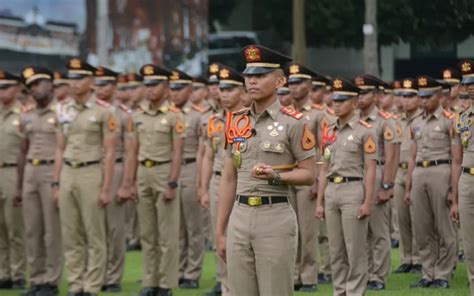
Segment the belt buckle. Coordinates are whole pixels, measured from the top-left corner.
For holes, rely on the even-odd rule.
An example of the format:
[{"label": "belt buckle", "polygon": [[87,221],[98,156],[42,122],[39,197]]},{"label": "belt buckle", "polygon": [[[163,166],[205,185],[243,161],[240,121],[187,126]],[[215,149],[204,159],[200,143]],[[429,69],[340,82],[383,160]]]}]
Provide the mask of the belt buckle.
[{"label": "belt buckle", "polygon": [[422,166],[425,168],[429,167],[430,165],[430,161],[426,160],[423,160],[422,162]]},{"label": "belt buckle", "polygon": [[259,196],[250,196],[252,197],[248,197],[248,205],[251,206],[258,206],[262,205],[262,198]]},{"label": "belt buckle", "polygon": [[334,182],[335,184],[339,184],[343,183],[343,179],[344,180],[342,176],[337,176],[335,177],[334,178]]},{"label": "belt buckle", "polygon": [[474,175],[474,167],[470,167],[472,168],[469,168],[469,173],[470,175]]},{"label": "belt buckle", "polygon": [[401,166],[401,168],[406,170],[408,168],[408,164],[406,163],[402,163]]},{"label": "belt buckle", "polygon": [[32,162],[33,166],[39,166],[41,162],[39,159],[33,159]]},{"label": "belt buckle", "polygon": [[71,162],[71,166],[74,168],[79,168],[80,167],[80,163],[78,162]]},{"label": "belt buckle", "polygon": [[146,160],[145,163],[145,167],[149,168],[153,167],[154,163],[154,161],[150,160]]}]

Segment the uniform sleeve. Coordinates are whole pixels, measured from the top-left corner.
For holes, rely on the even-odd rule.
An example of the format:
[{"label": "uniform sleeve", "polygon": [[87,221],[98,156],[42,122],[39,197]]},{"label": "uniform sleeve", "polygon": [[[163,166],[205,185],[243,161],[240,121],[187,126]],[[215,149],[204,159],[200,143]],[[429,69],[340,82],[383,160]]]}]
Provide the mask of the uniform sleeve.
[{"label": "uniform sleeve", "polygon": [[180,112],[173,112],[172,121],[172,134],[173,140],[181,138],[186,138],[186,129],[184,117],[182,113]]},{"label": "uniform sleeve", "polygon": [[451,145],[456,145],[454,146],[460,145],[462,144],[460,136],[456,128],[456,117],[455,117],[447,122],[447,126],[449,131],[451,141]]},{"label": "uniform sleeve", "polygon": [[395,122],[393,119],[389,119],[384,122],[383,127],[383,132],[384,144],[396,144],[400,143],[399,138],[396,133],[396,127]]},{"label": "uniform sleeve", "polygon": [[365,129],[362,136],[362,141],[364,157],[364,161],[369,160],[377,160],[377,153],[378,149],[377,144],[378,142],[375,131],[373,128],[363,128]]},{"label": "uniform sleeve", "polygon": [[125,139],[136,139],[135,126],[135,124],[132,115],[127,113],[124,113],[124,115],[122,119],[122,124],[123,134]]},{"label": "uniform sleeve", "polygon": [[111,134],[119,134],[121,129],[120,123],[118,117],[116,113],[113,108],[108,108],[103,111],[102,126],[102,134],[106,137]]},{"label": "uniform sleeve", "polygon": [[290,148],[293,155],[296,161],[301,161],[316,155],[315,150],[316,141],[315,136],[311,131],[308,120],[292,120],[289,124],[289,138]]}]

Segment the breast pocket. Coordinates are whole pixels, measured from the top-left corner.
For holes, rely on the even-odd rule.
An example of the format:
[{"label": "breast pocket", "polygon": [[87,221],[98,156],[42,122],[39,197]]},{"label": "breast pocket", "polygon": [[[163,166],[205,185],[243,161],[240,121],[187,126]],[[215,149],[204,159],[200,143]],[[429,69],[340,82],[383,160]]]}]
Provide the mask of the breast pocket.
[{"label": "breast pocket", "polygon": [[85,139],[86,144],[91,145],[96,145],[100,144],[102,139],[101,136],[101,125],[99,122],[95,121],[89,121],[84,125]]},{"label": "breast pocket", "polygon": [[448,141],[448,136],[445,132],[439,131],[431,131],[429,135],[430,140],[433,147],[444,147],[449,144]]},{"label": "breast pocket", "polygon": [[169,144],[171,140],[170,136],[171,132],[171,126],[162,124],[158,124],[153,127],[153,134],[154,142],[157,144]]},{"label": "breast pocket", "polygon": [[343,166],[350,164],[359,163],[360,159],[357,155],[359,152],[359,146],[358,144],[351,141],[352,142],[348,142],[344,145],[341,145],[339,148],[340,152],[338,156],[338,160],[341,161]]},{"label": "breast pocket", "polygon": [[272,141],[264,141],[260,143],[260,149],[264,151],[269,153],[282,154],[285,150],[285,144],[281,142],[276,141],[270,142]]}]

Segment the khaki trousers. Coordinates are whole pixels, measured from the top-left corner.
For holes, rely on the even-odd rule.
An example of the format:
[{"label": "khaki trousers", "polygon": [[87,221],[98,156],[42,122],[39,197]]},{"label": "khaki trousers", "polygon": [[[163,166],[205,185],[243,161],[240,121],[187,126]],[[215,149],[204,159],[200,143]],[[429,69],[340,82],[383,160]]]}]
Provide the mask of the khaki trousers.
[{"label": "khaki trousers", "polygon": [[400,236],[400,243],[399,247],[401,264],[420,264],[418,246],[416,240],[414,221],[414,206],[408,206],[404,201],[406,186],[405,181],[406,171],[400,168],[398,169],[394,191],[394,200],[398,217]]},{"label": "khaki trousers", "polygon": [[[210,211],[213,239],[214,247],[215,245],[215,231],[217,223],[218,201],[218,195],[219,187],[221,176],[216,175],[214,174],[211,179],[210,186]],[[221,288],[224,295],[229,293],[230,289],[227,270],[227,264],[215,253],[216,262],[217,264],[217,268],[216,281],[221,283]]]},{"label": "khaki trousers", "polygon": [[459,183],[459,209],[461,228],[461,233],[464,251],[465,253],[465,260],[471,294],[474,295],[474,239],[471,228],[474,223],[474,176],[467,174],[462,174]]},{"label": "khaki trousers", "polygon": [[180,260],[179,277],[191,280],[199,280],[201,276],[204,253],[204,233],[201,206],[197,198],[196,173],[196,163],[194,162],[182,166],[180,176],[179,198],[181,203],[180,238]]},{"label": "khaki trousers", "polygon": [[261,296],[284,296],[293,295],[293,279],[296,256],[298,227],[295,213],[290,203],[282,203],[252,207],[235,202],[229,220],[227,232],[227,258],[230,289],[232,295]]},{"label": "khaki trousers", "polygon": [[376,204],[376,199],[378,192],[382,186],[382,176],[383,166],[377,166],[376,174],[375,191],[372,200],[372,212],[369,218],[368,237],[367,242],[369,277],[369,281],[377,281],[386,283],[387,278],[390,271],[391,261],[391,245],[389,225],[390,221],[390,201],[383,204]]},{"label": "khaki trousers", "polygon": [[54,165],[45,165],[35,166],[27,164],[24,171],[23,188],[23,214],[25,231],[27,258],[29,269],[29,280],[32,285],[39,285],[48,284],[57,286],[60,282],[63,262],[60,221],[59,216],[59,211],[54,203],[51,184],[53,180]]},{"label": "khaki trousers", "polygon": [[331,265],[333,288],[333,295],[364,295],[367,286],[368,276],[368,266],[366,246],[369,219],[357,219],[359,207],[363,204],[365,196],[363,182],[351,182],[340,184],[328,183],[325,193],[325,213],[329,242],[329,250]]},{"label": "khaki trousers", "polygon": [[295,283],[307,285],[317,284],[318,265],[317,258],[319,224],[319,221],[314,216],[314,212],[316,205],[316,199],[310,198],[310,186],[295,186],[296,195],[294,207],[296,212],[299,232],[298,241],[297,255],[295,267]]},{"label": "khaki trousers", "polygon": [[450,209],[447,205],[447,197],[450,184],[450,166],[447,164],[425,168],[419,167],[414,168],[411,196],[415,214],[414,218],[416,235],[420,253],[420,258],[423,269],[423,278],[430,280],[440,279],[445,280],[450,280],[453,269],[456,263],[456,239],[453,225],[449,215]]},{"label": "khaki trousers", "polygon": [[101,289],[105,276],[107,257],[105,217],[105,210],[99,207],[98,203],[102,187],[102,169],[100,165],[92,165],[80,168],[74,168],[64,165],[61,173],[60,184],[60,198],[59,202],[65,266],[70,292],[79,292],[98,293]]},{"label": "khaki trousers", "polygon": [[137,181],[139,198],[138,207],[137,205],[140,228],[140,233],[143,256],[143,287],[158,287],[168,289],[177,288],[178,282],[179,258],[179,235],[180,203],[178,194],[174,199],[169,201],[164,199],[164,192],[166,191],[170,169],[170,164],[164,164],[155,167],[147,168],[140,165],[138,169]]},{"label": "khaki trousers", "polygon": [[17,167],[0,168],[0,279],[10,279],[14,280],[25,279],[26,259],[25,261],[24,236],[23,215],[21,207],[14,207],[14,197],[16,193],[17,183]]},{"label": "khaki trousers", "polygon": [[139,244],[140,240],[140,233],[138,219],[137,208],[137,204],[134,202],[129,202],[125,204],[126,210],[126,219],[125,217],[126,223],[126,239],[128,244],[131,245]]},{"label": "khaki trousers", "polygon": [[123,163],[116,163],[114,169],[114,174],[112,184],[112,194],[113,200],[106,208],[106,223],[107,245],[107,263],[106,274],[104,282],[105,285],[116,284],[120,284],[123,276],[125,260],[125,245],[126,241],[125,234],[125,225],[126,203],[119,204],[117,201],[117,193],[122,183],[123,177]]},{"label": "khaki trousers", "polygon": [[400,238],[399,225],[398,219],[397,208],[393,199],[389,200],[390,206],[390,221],[390,235],[391,239],[398,240],[399,242]]},{"label": "khaki trousers", "polygon": [[321,220],[323,221],[319,221],[319,226],[318,247],[319,273],[320,273],[327,275],[331,275],[331,270],[329,253],[329,249],[328,236],[326,220]]}]

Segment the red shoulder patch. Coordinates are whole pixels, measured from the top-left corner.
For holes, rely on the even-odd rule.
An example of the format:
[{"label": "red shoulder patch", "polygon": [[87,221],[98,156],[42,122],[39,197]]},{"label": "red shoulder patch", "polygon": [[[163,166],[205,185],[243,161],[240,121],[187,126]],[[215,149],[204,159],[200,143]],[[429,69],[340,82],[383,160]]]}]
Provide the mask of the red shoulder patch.
[{"label": "red shoulder patch", "polygon": [[192,107],[195,111],[197,111],[201,113],[204,113],[206,110],[204,107],[193,104]]},{"label": "red shoulder patch", "polygon": [[455,115],[452,113],[448,111],[444,110],[443,113],[444,116],[449,119],[453,119]]},{"label": "red shoulder patch", "polygon": [[298,112],[290,108],[286,107],[283,107],[279,110],[281,110],[281,112],[294,118],[299,120],[303,118],[304,116],[304,114],[300,112]]},{"label": "red shoulder patch", "polygon": [[111,105],[111,104],[105,101],[98,99],[96,99],[96,104],[103,107],[110,107]]},{"label": "red shoulder patch", "polygon": [[380,110],[378,113],[378,115],[379,115],[385,119],[390,119],[392,117],[389,113],[385,112],[384,112]]},{"label": "red shoulder patch", "polygon": [[125,105],[123,104],[119,104],[119,108],[125,112],[128,113],[132,113],[132,110]]},{"label": "red shoulder patch", "polygon": [[398,119],[402,116],[399,114],[392,114],[392,118],[397,119]]},{"label": "red shoulder patch", "polygon": [[312,104],[312,108],[318,110],[323,110],[324,108],[325,107],[321,104]]},{"label": "red shoulder patch", "polygon": [[365,121],[363,120],[359,120],[358,122],[362,125],[367,128],[371,128],[373,126],[371,125]]},{"label": "red shoulder patch", "polygon": [[168,108],[171,112],[175,112],[176,113],[180,112],[180,109],[177,108],[173,106],[169,106]]}]

